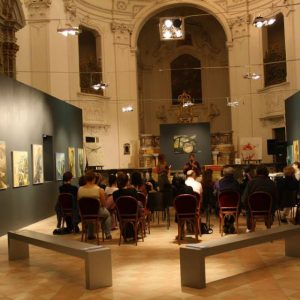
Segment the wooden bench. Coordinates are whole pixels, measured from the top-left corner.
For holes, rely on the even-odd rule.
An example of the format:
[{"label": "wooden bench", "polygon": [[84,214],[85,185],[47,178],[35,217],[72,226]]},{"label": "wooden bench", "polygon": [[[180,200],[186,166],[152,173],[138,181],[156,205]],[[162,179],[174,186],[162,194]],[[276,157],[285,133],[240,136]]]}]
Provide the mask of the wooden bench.
[{"label": "wooden bench", "polygon": [[258,244],[280,239],[285,239],[285,256],[300,257],[300,226],[294,225],[285,225],[261,231],[231,236],[197,244],[190,244],[180,248],[180,261],[181,281],[181,285],[196,288],[203,288],[206,286],[205,275],[205,257],[233,250],[251,246]]},{"label": "wooden bench", "polygon": [[8,232],[8,255],[10,261],[20,259],[24,259],[29,258],[29,244],[48,249],[64,253],[70,255],[82,258],[85,260],[86,289],[95,289],[103,287],[112,286],[112,273],[111,254],[111,250],[102,246],[94,245],[77,241],[67,240],[57,236],[48,235],[28,230],[19,230],[21,231]]}]

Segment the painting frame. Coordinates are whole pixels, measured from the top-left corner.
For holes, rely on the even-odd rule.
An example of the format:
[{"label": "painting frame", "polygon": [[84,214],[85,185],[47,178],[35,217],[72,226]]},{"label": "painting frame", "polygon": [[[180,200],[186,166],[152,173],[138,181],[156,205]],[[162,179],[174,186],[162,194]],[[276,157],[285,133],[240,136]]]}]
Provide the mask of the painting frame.
[{"label": "painting frame", "polygon": [[293,140],[293,161],[299,161],[299,140]]},{"label": "painting frame", "polygon": [[28,151],[12,151],[12,155],[13,173],[13,186],[14,188],[28,186],[30,185],[29,174],[29,166],[28,155]]},{"label": "painting frame", "polygon": [[77,177],[76,176],[76,158],[75,147],[68,147],[68,172],[69,170],[72,174],[73,178]]},{"label": "painting frame", "polygon": [[242,160],[245,161],[249,161],[262,160],[262,138],[260,137],[241,137],[240,140],[240,155]]},{"label": "painting frame", "polygon": [[7,172],[7,164],[6,149],[6,145],[5,141],[0,141],[0,190],[3,190],[8,188],[9,187],[8,183]]},{"label": "painting frame", "polygon": [[77,151],[77,155],[78,165],[77,163],[78,169],[78,177],[80,177],[84,175],[84,149],[82,148],[78,148]]},{"label": "painting frame", "polygon": [[40,184],[44,183],[44,171],[43,152],[43,145],[37,144],[32,144],[32,184]]},{"label": "painting frame", "polygon": [[56,180],[61,181],[59,180],[63,180],[63,175],[65,172],[65,153],[59,152],[58,151],[55,155],[55,166]]}]

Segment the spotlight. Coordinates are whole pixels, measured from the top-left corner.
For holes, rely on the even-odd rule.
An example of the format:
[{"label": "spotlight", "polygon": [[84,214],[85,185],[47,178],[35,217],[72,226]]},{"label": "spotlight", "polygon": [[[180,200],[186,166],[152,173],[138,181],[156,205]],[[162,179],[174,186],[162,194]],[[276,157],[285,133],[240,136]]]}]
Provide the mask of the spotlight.
[{"label": "spotlight", "polygon": [[243,78],[247,79],[256,80],[258,80],[260,77],[260,75],[255,73],[250,72],[245,74],[244,73]]},{"label": "spotlight", "polygon": [[109,84],[103,83],[102,82],[97,84],[92,85],[92,88],[95,90],[99,90],[101,88],[103,90],[107,89],[105,88],[109,86],[107,85]]},{"label": "spotlight", "polygon": [[133,107],[130,105],[129,105],[125,107],[122,107],[122,112],[133,112]]},{"label": "spotlight", "polygon": [[272,17],[268,19],[267,24],[267,25],[271,25],[275,23],[276,22],[276,18],[274,17]]},{"label": "spotlight", "polygon": [[180,19],[174,19],[173,22],[173,26],[177,28],[181,28],[180,27],[182,23],[182,20]]},{"label": "spotlight", "polygon": [[164,18],[160,18],[159,29],[160,27],[160,36],[161,40],[175,40],[184,39],[184,26],[183,17],[162,17]]},{"label": "spotlight", "polygon": [[260,28],[266,25],[267,25],[267,20],[261,16],[256,17],[253,21],[253,25],[258,28]]},{"label": "spotlight", "polygon": [[70,35],[71,36],[79,35],[81,33],[81,29],[77,26],[71,26],[70,24],[66,24],[66,27],[64,28],[58,28],[57,31],[60,35],[61,34],[66,37]]}]

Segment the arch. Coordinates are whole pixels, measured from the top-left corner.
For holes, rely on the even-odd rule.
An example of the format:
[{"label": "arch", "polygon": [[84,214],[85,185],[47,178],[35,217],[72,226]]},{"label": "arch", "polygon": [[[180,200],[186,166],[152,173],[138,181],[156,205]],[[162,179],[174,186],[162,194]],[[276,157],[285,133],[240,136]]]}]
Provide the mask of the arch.
[{"label": "arch", "polygon": [[177,0],[171,0],[160,4],[154,5],[143,10],[137,14],[135,24],[134,24],[131,36],[131,46],[135,49],[137,48],[137,44],[140,32],[148,20],[158,13],[166,9],[181,6],[192,6],[199,9],[206,11],[212,15],[219,22],[222,27],[224,31],[226,36],[227,42],[232,42],[232,34],[224,14],[221,13],[220,8],[213,3],[209,4],[205,2],[201,2],[199,5],[199,0],[186,0],[179,4]]}]

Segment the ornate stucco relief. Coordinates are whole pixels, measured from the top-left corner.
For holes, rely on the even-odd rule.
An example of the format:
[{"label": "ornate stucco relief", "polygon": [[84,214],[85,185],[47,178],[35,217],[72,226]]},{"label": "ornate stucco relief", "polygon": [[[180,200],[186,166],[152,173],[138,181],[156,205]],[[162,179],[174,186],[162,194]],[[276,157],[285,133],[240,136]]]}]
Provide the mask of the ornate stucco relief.
[{"label": "ornate stucco relief", "polygon": [[29,15],[31,18],[35,18],[46,17],[49,12],[49,9],[52,3],[52,0],[25,0],[25,5],[26,5],[28,9]]},{"label": "ornate stucco relief", "polygon": [[111,25],[111,29],[114,34],[114,42],[117,44],[129,45],[130,43],[130,36],[132,32],[133,28],[134,27],[130,24],[126,24],[122,23],[112,22]]},{"label": "ornate stucco relief", "polygon": [[76,16],[76,5],[74,0],[63,0],[64,2],[65,11],[66,11],[70,20],[73,20]]},{"label": "ornate stucco relief", "polygon": [[231,30],[233,39],[241,38],[247,36],[248,34],[248,23],[249,17],[246,15],[242,15],[244,16],[239,16],[228,20],[229,25]]}]

